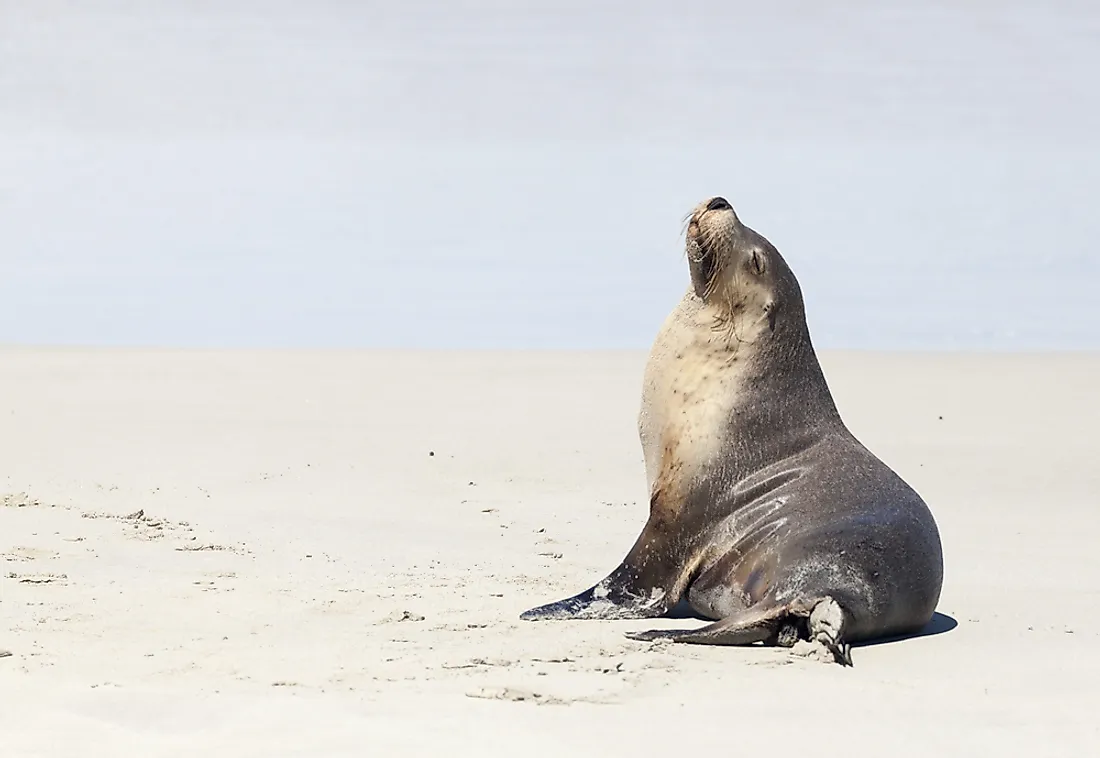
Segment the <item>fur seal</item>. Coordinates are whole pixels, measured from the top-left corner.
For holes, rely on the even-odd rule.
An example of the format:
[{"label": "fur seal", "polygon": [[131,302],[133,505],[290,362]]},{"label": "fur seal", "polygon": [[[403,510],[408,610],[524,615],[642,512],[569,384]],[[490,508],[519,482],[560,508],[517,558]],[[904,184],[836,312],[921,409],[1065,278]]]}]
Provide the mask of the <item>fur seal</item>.
[{"label": "fur seal", "polygon": [[692,630],[656,630],[626,633],[631,639],[726,645],[770,644],[790,647],[798,643],[850,666],[850,643],[916,632],[931,620],[942,590],[943,560],[939,531],[929,508],[914,490],[854,437],[839,415],[809,336],[800,284],[780,253],[767,239],[742,223],[724,197],[703,201],[690,215],[685,244],[692,284],[659,331],[645,368],[638,426],[650,496],[649,519],[626,557],[605,579],[578,595],[526,611],[521,619],[635,619],[661,617],[682,600],[711,624]]}]

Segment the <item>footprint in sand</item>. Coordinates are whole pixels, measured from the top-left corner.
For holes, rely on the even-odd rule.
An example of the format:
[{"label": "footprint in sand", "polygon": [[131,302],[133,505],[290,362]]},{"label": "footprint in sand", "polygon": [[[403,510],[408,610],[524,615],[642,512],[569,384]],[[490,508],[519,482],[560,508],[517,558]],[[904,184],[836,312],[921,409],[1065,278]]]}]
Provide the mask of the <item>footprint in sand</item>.
[{"label": "footprint in sand", "polygon": [[56,552],[51,550],[28,547],[15,547],[8,551],[0,554],[0,559],[11,562],[22,562],[43,559],[54,559],[60,555]]},{"label": "footprint in sand", "polygon": [[43,573],[33,574],[22,574],[14,572],[9,572],[6,578],[25,584],[63,584],[67,582],[68,577],[64,574]]}]

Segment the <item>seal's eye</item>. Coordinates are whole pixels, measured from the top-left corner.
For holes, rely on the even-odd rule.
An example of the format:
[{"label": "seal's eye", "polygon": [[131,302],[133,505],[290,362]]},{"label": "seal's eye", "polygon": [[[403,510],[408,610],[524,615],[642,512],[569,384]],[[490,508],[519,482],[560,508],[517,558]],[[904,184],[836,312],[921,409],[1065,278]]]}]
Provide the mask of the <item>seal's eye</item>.
[{"label": "seal's eye", "polygon": [[751,265],[756,274],[761,275],[766,271],[766,264],[763,255],[757,251],[753,251],[751,255]]}]

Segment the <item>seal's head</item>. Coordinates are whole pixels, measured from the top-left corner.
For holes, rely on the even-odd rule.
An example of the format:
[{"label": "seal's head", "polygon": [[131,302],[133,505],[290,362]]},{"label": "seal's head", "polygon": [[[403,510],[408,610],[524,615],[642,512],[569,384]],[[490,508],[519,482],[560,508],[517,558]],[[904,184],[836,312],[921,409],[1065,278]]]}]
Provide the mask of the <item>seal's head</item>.
[{"label": "seal's head", "polygon": [[686,251],[695,295],[705,304],[713,308],[725,320],[737,321],[744,325],[757,324],[774,331],[781,313],[799,320],[804,318],[803,302],[797,281],[777,249],[763,236],[741,223],[729,202],[723,197],[714,197],[700,203],[690,214],[686,236]]}]

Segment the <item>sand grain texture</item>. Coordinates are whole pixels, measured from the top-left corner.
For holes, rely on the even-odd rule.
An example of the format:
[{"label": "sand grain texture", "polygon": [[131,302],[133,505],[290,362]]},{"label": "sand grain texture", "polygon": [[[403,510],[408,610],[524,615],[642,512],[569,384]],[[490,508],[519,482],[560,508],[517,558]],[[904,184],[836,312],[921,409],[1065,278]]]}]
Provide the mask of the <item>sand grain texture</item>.
[{"label": "sand grain texture", "polygon": [[934,635],[855,649],[850,671],[774,650],[647,645],[621,635],[651,622],[521,623],[520,611],[582,589],[616,565],[645,520],[644,474],[635,428],[643,353],[208,353],[11,349],[2,352],[0,472],[0,719],[5,756],[181,755],[200,750],[227,756],[407,754],[644,755],[736,745],[743,751],[813,741],[815,755],[951,755],[1000,747],[1020,756],[1094,754],[1100,749],[1100,566],[1092,537],[1100,527],[1098,449],[1100,356],[824,353],[823,362],[843,415],[857,435],[917,488],[933,508],[943,533],[947,576]]}]

